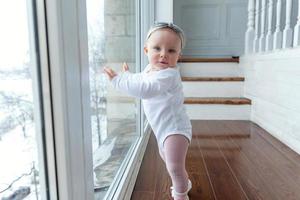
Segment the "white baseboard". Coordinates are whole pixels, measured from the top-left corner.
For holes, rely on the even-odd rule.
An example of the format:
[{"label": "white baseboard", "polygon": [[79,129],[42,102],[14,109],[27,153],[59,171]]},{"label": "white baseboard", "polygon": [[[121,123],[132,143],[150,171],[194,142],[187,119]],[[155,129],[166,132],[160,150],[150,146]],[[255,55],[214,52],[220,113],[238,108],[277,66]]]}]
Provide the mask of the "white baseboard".
[{"label": "white baseboard", "polygon": [[274,126],[270,123],[266,121],[262,118],[256,115],[252,115],[250,120],[257,124],[264,129],[270,134],[286,145],[294,151],[300,155],[299,140],[296,140],[292,138],[284,132],[282,132],[279,128]]}]

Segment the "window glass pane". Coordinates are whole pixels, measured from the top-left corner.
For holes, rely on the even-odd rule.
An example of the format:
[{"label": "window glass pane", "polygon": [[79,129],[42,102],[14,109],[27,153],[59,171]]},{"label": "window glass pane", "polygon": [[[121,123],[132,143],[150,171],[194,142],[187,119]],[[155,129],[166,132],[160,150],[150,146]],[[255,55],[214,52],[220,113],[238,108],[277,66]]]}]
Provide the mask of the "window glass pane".
[{"label": "window glass pane", "polygon": [[37,64],[34,46],[32,12],[32,2],[20,0],[0,1],[0,25],[1,29],[0,46],[0,140],[0,200],[25,199],[36,200],[46,196],[41,193],[46,191],[44,187],[44,179],[45,175],[44,164],[41,159],[43,154],[42,149],[43,146],[41,137],[40,126],[41,128],[38,95],[35,91],[38,91],[36,83],[36,68]]},{"label": "window glass pane", "polygon": [[135,99],[112,89],[112,88],[106,76],[102,71],[104,66],[108,66],[112,68],[116,71],[120,71],[124,62],[128,63],[131,73],[136,71],[136,20],[135,1],[131,0],[87,0],[88,37],[89,43],[90,86],[92,114],[91,119],[92,123],[93,145],[94,177],[95,195],[96,199],[102,199],[106,192],[112,185],[123,164],[125,158],[133,144],[141,136],[137,127],[138,116],[138,105]]}]

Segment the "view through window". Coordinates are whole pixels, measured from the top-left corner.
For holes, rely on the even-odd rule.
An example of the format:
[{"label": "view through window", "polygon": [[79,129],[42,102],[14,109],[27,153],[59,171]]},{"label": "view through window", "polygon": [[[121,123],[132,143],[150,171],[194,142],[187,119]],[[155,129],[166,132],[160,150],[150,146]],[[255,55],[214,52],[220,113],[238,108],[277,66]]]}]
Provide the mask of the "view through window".
[{"label": "view through window", "polygon": [[0,25],[1,29],[0,38],[0,134],[0,200],[26,199],[33,200],[41,199],[41,184],[44,171],[40,166],[42,161],[39,159],[42,154],[41,147],[42,146],[40,137],[42,133],[37,131],[40,126],[39,117],[38,102],[36,93],[37,89],[34,83],[36,79],[34,71],[37,65],[35,51],[31,42],[34,41],[33,34],[32,20],[30,11],[32,1],[14,0],[0,2]]},{"label": "view through window", "polygon": [[88,39],[89,45],[90,95],[92,115],[91,113],[93,141],[93,166],[95,194],[95,199],[103,199],[105,195],[120,172],[122,164],[131,147],[140,135],[137,125],[138,113],[138,105],[135,99],[112,89],[107,77],[103,72],[103,67],[108,66],[112,68],[116,71],[120,71],[124,62],[128,63],[131,72],[136,72],[136,8],[135,1],[129,0],[87,0]]}]

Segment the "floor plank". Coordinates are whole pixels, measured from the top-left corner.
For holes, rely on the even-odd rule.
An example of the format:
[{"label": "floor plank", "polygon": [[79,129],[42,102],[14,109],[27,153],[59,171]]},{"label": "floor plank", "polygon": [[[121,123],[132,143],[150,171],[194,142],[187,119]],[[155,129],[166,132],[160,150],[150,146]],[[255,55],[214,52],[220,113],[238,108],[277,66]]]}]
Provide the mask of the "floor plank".
[{"label": "floor plank", "polygon": [[[209,177],[210,177],[216,196],[216,199],[226,199],[230,200],[235,199],[247,199],[246,195],[238,182],[232,173],[230,168],[226,160],[222,154],[214,138],[210,138],[208,139],[198,139],[197,141],[200,146],[201,152],[206,164]],[[210,126],[203,123],[201,127],[202,127],[202,131],[195,132],[196,130],[192,133],[197,135],[213,133],[212,135],[216,134],[215,130],[215,126]]]},{"label": "floor plank", "polygon": [[[218,124],[214,124],[214,134],[218,133],[218,135],[223,134],[228,136],[227,139],[223,139],[217,140],[218,145],[230,166],[232,172],[238,180],[240,184],[243,188],[249,199],[278,199],[278,196],[271,190],[274,190],[270,186],[267,180],[265,180],[262,172],[257,169],[257,165],[250,160],[242,151],[242,147],[238,145],[234,142],[233,138],[238,141],[240,140],[244,140],[246,141],[250,139],[252,135],[247,131],[247,127],[244,128],[244,131],[239,132],[235,131],[231,131],[225,126],[228,122],[224,123],[220,122]],[[244,135],[248,135],[249,139],[233,137],[231,136],[237,134]],[[234,151],[231,149],[237,149]]]},{"label": "floor plank", "polygon": [[141,191],[137,191],[133,193],[131,199],[142,200],[153,200],[153,192]]},{"label": "floor plank", "polygon": [[[276,195],[281,199],[300,199],[299,186],[300,182],[299,177],[300,168],[288,166],[290,162],[289,163],[285,156],[280,157],[279,152],[268,143],[264,142],[260,140],[259,134],[251,134],[251,140],[239,140],[234,139],[234,141],[237,145],[241,147],[243,153],[256,165],[256,169],[259,170],[266,181],[272,188],[277,190]],[[241,132],[244,130],[243,127],[233,126]],[[230,126],[232,130],[233,125]]]},{"label": "floor plank", "polygon": [[[300,156],[257,125],[249,121],[216,121],[203,120],[199,121],[192,121],[193,129],[193,139],[188,151],[186,163],[187,170],[192,181],[193,187],[189,195],[191,200],[212,199],[216,199],[220,200],[227,199],[233,200],[237,199],[286,200],[293,200],[300,199]],[[139,174],[135,186],[131,199],[136,200],[171,200],[170,191],[171,182],[164,165],[157,150],[157,144],[153,134],[150,138]]]},{"label": "floor plank", "polygon": [[201,153],[199,156],[200,149],[197,140],[192,140],[191,144],[188,151],[186,162],[186,166],[188,173],[189,171],[189,176],[193,184],[193,187],[189,194],[191,199],[215,199],[215,195],[213,189],[212,191],[211,182],[209,179],[207,172],[202,155]]}]

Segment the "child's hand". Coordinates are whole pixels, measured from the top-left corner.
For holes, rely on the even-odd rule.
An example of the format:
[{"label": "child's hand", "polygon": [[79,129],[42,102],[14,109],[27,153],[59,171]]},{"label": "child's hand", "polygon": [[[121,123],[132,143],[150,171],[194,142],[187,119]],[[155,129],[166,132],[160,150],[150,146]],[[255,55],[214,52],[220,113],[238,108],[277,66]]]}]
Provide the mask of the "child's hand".
[{"label": "child's hand", "polygon": [[127,64],[128,63],[123,63],[122,70],[124,72],[129,70],[129,68]]},{"label": "child's hand", "polygon": [[[117,73],[115,71],[108,67],[104,67],[104,72],[108,75],[109,79],[110,80],[112,80],[116,75],[117,77]],[[122,70],[122,72],[125,72],[129,70],[129,68],[127,64],[128,63],[123,63]]]},{"label": "child's hand", "polygon": [[116,75],[117,77],[117,73],[115,71],[108,67],[104,67],[104,72],[108,75],[109,79],[110,80],[112,80]]}]

